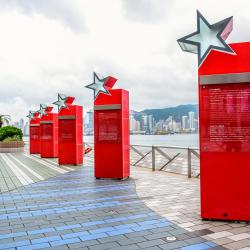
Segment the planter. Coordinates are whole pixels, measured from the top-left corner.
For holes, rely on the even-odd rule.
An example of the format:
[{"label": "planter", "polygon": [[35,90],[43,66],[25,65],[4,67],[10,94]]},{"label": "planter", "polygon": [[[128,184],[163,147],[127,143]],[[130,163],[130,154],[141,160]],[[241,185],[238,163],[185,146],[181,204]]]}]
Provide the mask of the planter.
[{"label": "planter", "polygon": [[18,141],[4,142],[0,141],[0,153],[17,152],[23,151],[24,147],[24,142],[22,141]]}]

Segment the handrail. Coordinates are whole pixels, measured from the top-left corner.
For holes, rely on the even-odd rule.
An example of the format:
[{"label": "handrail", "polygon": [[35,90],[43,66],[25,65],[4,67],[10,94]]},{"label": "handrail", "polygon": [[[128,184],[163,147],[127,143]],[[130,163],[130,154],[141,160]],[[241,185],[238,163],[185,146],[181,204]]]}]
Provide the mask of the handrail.
[{"label": "handrail", "polygon": [[[183,171],[187,173],[188,178],[191,178],[192,176],[199,177],[199,167],[197,168],[197,165],[193,165],[192,157],[195,157],[196,161],[199,161],[200,156],[198,147],[182,146],[151,145],[135,144],[131,144],[130,149],[132,153],[138,156],[138,157],[133,158],[133,162],[131,162],[131,165],[136,166],[144,167],[146,161],[146,167],[151,167],[152,171],[158,170],[159,171],[176,171],[181,168],[177,164],[180,164],[182,169],[184,165],[183,162],[186,162],[187,170],[179,170],[183,175]],[[84,142],[89,145],[94,145],[94,142]],[[176,164],[178,169],[173,170],[173,166],[175,166]],[[182,164],[179,163],[182,156]],[[159,167],[159,159],[161,163]],[[184,154],[186,150],[187,154]],[[163,151],[165,148],[165,152]],[[192,168],[195,166],[196,168]],[[150,158],[150,163],[149,161]]]}]

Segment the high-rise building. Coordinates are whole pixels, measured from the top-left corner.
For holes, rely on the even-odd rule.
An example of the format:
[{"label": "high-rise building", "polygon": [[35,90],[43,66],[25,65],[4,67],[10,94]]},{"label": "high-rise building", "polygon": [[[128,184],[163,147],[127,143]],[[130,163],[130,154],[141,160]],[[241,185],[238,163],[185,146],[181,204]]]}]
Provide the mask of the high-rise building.
[{"label": "high-rise building", "polygon": [[93,118],[94,114],[93,111],[88,111],[85,116],[84,119],[84,134],[87,135],[93,135],[94,127],[94,116]]},{"label": "high-rise building", "polygon": [[154,120],[152,115],[148,115],[148,130],[150,134],[154,131],[153,130]]},{"label": "high-rise building", "polygon": [[188,113],[189,115],[189,127],[191,131],[194,131],[195,129],[195,123],[194,119],[195,121],[195,116],[194,112],[190,112]]},{"label": "high-rise building", "polygon": [[182,116],[182,130],[184,130],[188,129],[188,117],[186,116]]},{"label": "high-rise building", "polygon": [[24,133],[23,131],[24,136],[29,136],[29,124],[27,121],[24,126]]},{"label": "high-rise building", "polygon": [[133,114],[130,114],[130,132],[132,133],[136,131],[137,130],[136,125],[137,127],[137,121],[135,119]]},{"label": "high-rise building", "polygon": [[146,115],[142,115],[141,118],[141,130],[146,132],[147,130],[148,132],[148,116]]},{"label": "high-rise building", "polygon": [[19,122],[19,127],[22,131],[24,134],[24,120],[22,117]]}]

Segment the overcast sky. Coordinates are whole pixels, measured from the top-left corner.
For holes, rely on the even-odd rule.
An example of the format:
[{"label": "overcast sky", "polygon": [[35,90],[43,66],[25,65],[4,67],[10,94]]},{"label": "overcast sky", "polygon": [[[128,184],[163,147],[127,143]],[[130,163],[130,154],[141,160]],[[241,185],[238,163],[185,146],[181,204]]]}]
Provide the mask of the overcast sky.
[{"label": "overcast sky", "polygon": [[91,109],[93,102],[93,92],[83,86],[92,82],[93,70],[105,76],[111,75],[119,79],[115,87],[130,90],[130,108],[136,110],[141,110],[147,108],[158,108],[190,103],[197,103],[197,55],[182,52],[177,43],[177,39],[192,32],[196,31],[196,9],[200,11],[211,24],[230,16],[234,15],[234,29],[227,41],[231,42],[250,41],[249,25],[250,21],[250,0],[244,0],[231,1],[225,0],[97,0],[0,0],[0,114],[11,114],[13,121],[26,116],[29,110],[37,110],[40,103],[49,104],[57,99],[58,92],[76,97],[76,103],[84,106],[84,110]]}]

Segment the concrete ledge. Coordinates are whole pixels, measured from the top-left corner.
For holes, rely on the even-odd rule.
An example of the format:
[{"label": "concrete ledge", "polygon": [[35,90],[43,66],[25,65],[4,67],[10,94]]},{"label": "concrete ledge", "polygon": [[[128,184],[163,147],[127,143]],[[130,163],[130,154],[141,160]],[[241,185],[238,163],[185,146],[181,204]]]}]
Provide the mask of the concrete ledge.
[{"label": "concrete ledge", "polygon": [[18,152],[23,151],[24,147],[24,143],[23,141],[19,141],[5,142],[1,141],[0,144],[0,153],[3,152],[1,153],[14,152]]}]

